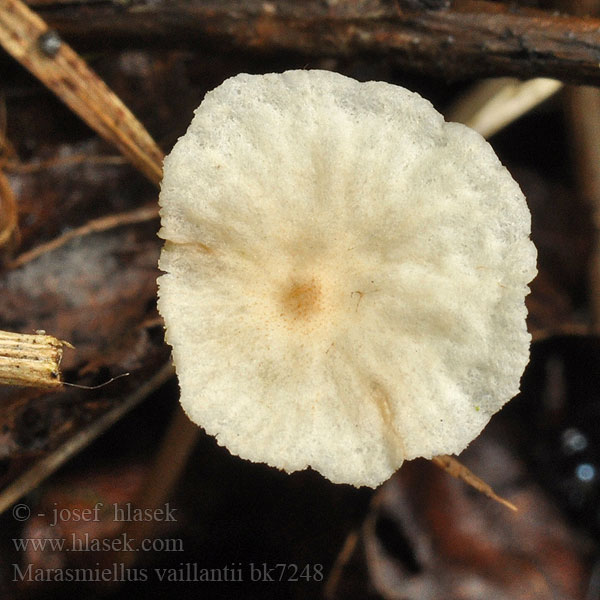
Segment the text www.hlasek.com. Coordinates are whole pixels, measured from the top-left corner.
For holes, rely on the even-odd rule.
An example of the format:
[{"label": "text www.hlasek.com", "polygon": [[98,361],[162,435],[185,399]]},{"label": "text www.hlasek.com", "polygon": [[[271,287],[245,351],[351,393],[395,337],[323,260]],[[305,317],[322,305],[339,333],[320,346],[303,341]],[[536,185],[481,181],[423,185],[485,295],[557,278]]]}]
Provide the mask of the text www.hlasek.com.
[{"label": "text www.hlasek.com", "polygon": [[183,540],[175,538],[155,538],[151,539],[145,538],[140,541],[130,537],[125,533],[115,538],[108,538],[100,539],[91,537],[88,533],[79,536],[74,534],[65,538],[13,538],[14,550],[21,551],[56,552],[122,552],[150,551],[159,552],[184,552]]}]

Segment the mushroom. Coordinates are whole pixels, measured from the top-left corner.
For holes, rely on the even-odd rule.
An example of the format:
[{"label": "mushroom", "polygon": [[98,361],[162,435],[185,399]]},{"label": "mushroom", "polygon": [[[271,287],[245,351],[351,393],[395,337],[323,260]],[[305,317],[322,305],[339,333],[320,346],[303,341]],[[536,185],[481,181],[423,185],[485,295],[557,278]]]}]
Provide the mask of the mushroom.
[{"label": "mushroom", "polygon": [[160,259],[159,302],[181,389],[181,403],[188,416],[236,455],[292,472],[310,466],[334,482],[376,487],[409,459],[459,453],[480,433],[492,415],[519,391],[520,378],[529,358],[530,337],[525,326],[527,285],[536,273],[536,251],[530,239],[530,215],[522,192],[482,137],[461,124],[447,123],[428,101],[401,87],[381,82],[359,82],[331,71],[299,70],[276,74],[234,76],[206,95],[188,130],[165,160],[160,201],[164,246]]}]

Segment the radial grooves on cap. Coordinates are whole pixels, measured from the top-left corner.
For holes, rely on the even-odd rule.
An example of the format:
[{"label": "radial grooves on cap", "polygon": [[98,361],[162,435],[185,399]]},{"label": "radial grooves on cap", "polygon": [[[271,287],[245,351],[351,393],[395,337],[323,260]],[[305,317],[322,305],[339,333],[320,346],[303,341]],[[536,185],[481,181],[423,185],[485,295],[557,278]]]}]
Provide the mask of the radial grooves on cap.
[{"label": "radial grooves on cap", "polygon": [[182,405],[190,417],[235,454],[291,471],[311,465],[332,481],[374,486],[388,478],[406,459],[459,453],[478,435],[493,414],[518,391],[520,377],[528,360],[530,337],[526,330],[524,297],[535,271],[536,251],[529,239],[530,215],[522,192],[484,139],[462,125],[446,123],[429,102],[405,89],[382,82],[360,83],[333,72],[301,70],[260,76],[238,75],[207,94],[189,129],[167,158],[161,196],[162,237],[167,240],[159,265],[166,273],[159,281],[159,309],[164,318],[180,382]]}]

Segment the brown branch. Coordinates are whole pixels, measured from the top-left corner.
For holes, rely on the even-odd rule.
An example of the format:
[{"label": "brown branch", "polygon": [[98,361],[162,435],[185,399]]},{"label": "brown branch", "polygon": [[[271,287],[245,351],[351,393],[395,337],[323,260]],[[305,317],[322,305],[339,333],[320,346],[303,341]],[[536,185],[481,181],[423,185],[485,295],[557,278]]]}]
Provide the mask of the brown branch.
[{"label": "brown branch", "polygon": [[19,62],[36,76],[78,115],[104,138],[115,144],[124,155],[152,181],[158,185],[162,176],[162,153],[143,127],[120,100],[71,48],[49,29],[47,24],[18,0],[0,0],[0,45]]},{"label": "brown branch", "polygon": [[[528,78],[543,76],[583,83],[600,83],[600,20],[527,9],[515,9],[499,3],[475,0],[455,0],[449,8],[429,3],[374,0],[368,3],[283,0],[268,2],[261,0],[165,0],[149,3],[124,3],[118,0],[100,3],[78,3],[43,0],[38,9],[53,27],[73,41],[89,46],[110,41],[111,46],[136,43],[177,47],[205,48],[213,52],[227,50],[275,54],[291,52],[304,57],[327,56],[344,57],[367,53],[376,56],[388,56],[407,69],[427,72],[453,79],[506,75]],[[41,0],[29,0],[36,5]]]}]

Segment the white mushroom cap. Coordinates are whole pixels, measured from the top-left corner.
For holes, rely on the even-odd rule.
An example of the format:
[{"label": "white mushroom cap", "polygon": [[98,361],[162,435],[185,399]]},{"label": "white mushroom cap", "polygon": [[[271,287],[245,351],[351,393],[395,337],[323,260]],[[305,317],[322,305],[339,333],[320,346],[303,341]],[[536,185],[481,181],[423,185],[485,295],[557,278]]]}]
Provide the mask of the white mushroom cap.
[{"label": "white mushroom cap", "polygon": [[236,455],[292,472],[310,466],[332,481],[375,486],[387,479],[405,460],[460,452],[477,436],[493,414],[519,391],[520,377],[528,361],[530,338],[525,325],[527,284],[536,274],[536,250],[529,239],[530,215],[522,192],[482,137],[462,125],[445,122],[428,101],[400,87],[380,82],[363,83],[326,71],[291,71],[281,74],[237,75],[206,95],[189,128],[165,161],[161,196],[162,236],[166,241],[160,260],[159,309],[164,318],[181,388],[181,402],[189,417]]}]

